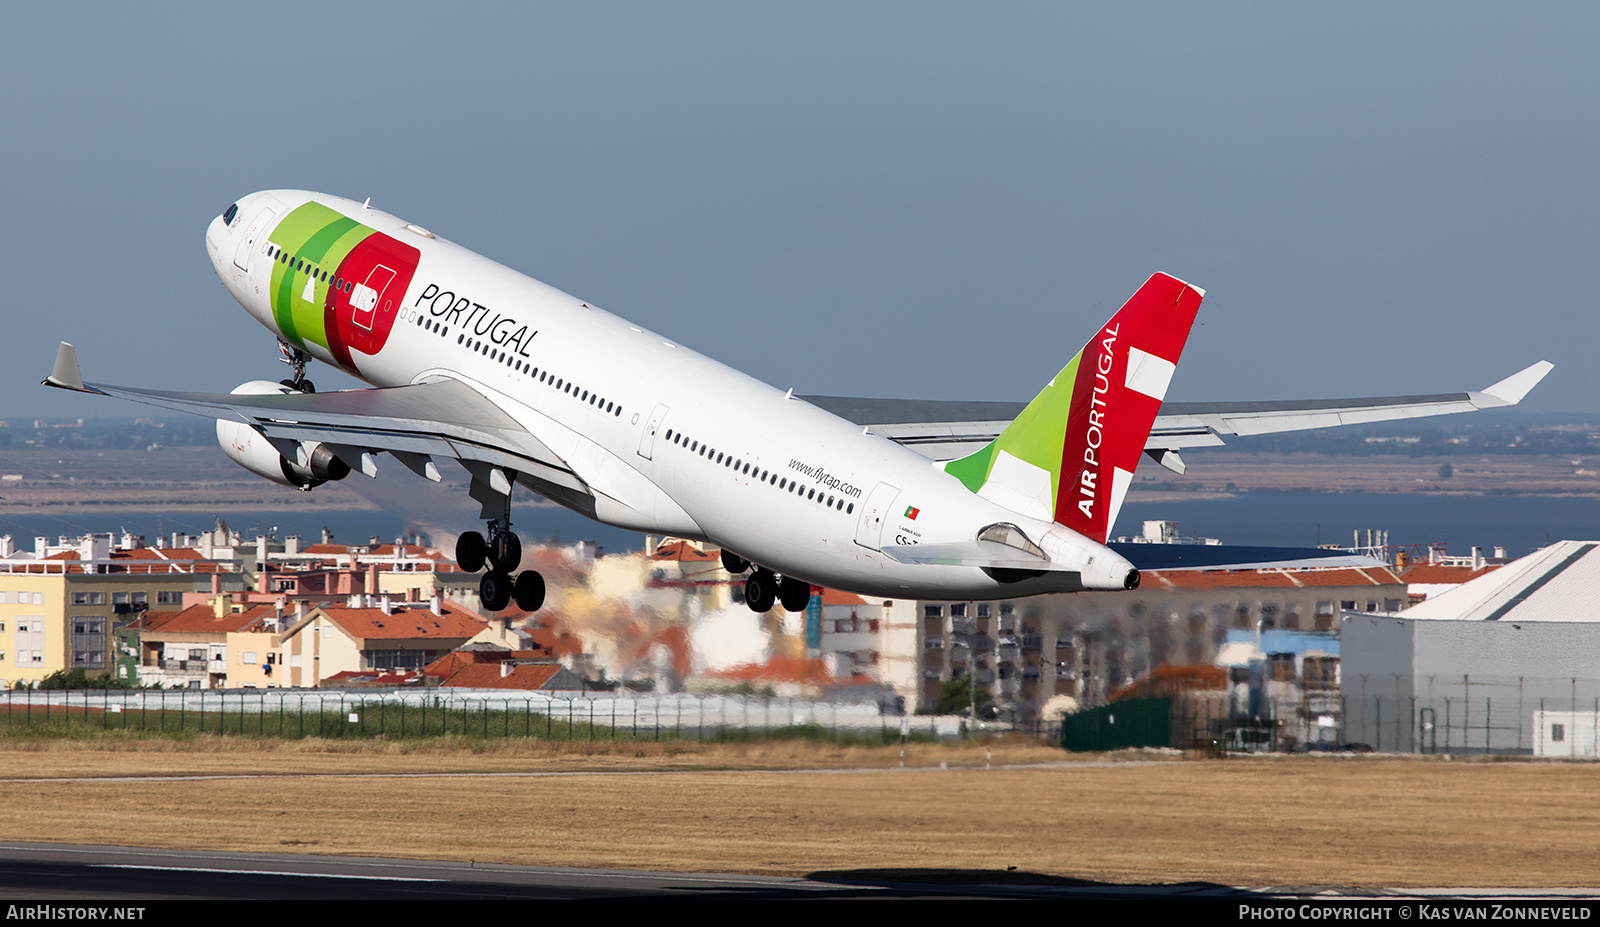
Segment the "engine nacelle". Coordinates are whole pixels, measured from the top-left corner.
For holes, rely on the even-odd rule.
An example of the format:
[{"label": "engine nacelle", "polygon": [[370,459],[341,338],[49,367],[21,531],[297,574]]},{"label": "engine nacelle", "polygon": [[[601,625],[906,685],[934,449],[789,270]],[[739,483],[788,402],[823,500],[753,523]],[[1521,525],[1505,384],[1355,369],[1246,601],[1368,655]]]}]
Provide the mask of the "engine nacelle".
[{"label": "engine nacelle", "polygon": [[[226,454],[243,468],[278,484],[308,490],[329,480],[340,480],[349,474],[351,468],[328,447],[318,442],[299,442],[295,449],[295,458],[291,460],[254,428],[240,421],[217,419],[217,434],[219,443]],[[232,390],[234,395],[263,395],[286,394],[294,391],[278,383],[269,381],[250,381]]]}]

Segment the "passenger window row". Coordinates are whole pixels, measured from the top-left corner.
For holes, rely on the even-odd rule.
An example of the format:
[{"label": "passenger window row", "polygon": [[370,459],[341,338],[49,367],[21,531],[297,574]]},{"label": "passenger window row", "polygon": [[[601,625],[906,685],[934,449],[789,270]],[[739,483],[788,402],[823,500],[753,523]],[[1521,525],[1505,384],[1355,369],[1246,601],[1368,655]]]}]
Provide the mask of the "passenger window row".
[{"label": "passenger window row", "polygon": [[745,461],[738,461],[732,455],[713,449],[670,428],[666,433],[667,440],[691,453],[706,459],[712,463],[731,469],[737,474],[752,476],[758,481],[783,491],[795,494],[808,501],[814,501],[847,514],[853,514],[853,503],[833,496],[815,488],[802,487],[799,482],[770,472]]},{"label": "passenger window row", "polygon": [[268,243],[267,255],[282,264],[291,267],[296,272],[304,272],[324,283],[328,283],[338,290],[348,295],[353,289],[353,282],[338,276],[332,276],[330,281],[330,272],[317,266],[313,261],[293,256],[274,244]]},{"label": "passenger window row", "polygon": [[467,339],[464,333],[458,337],[458,343],[480,354],[541,382],[595,408],[599,411],[620,417],[623,411],[620,404],[609,401],[598,395],[531,365],[517,357],[513,352],[502,351],[490,343],[477,339]]},{"label": "passenger window row", "polygon": [[447,337],[449,332],[448,326],[431,319],[424,315],[418,315],[418,325],[426,330],[439,335],[443,337]]}]

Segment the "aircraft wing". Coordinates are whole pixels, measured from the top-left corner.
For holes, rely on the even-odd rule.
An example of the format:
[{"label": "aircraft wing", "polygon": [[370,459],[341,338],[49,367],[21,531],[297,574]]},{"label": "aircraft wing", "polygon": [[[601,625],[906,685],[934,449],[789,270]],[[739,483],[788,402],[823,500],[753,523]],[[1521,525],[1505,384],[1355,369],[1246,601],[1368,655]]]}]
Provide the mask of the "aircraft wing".
[{"label": "aircraft wing", "polygon": [[[1457,413],[1517,404],[1554,366],[1543,360],[1484,389],[1459,393],[1325,400],[1212,403],[1163,403],[1145,446],[1146,454],[1175,472],[1184,473],[1184,465],[1177,452],[1180,448],[1224,445],[1224,436],[1264,434]],[[940,462],[974,453],[998,436],[1024,409],[1027,403],[878,399],[818,396],[797,397]]]},{"label": "aircraft wing", "polygon": [[446,380],[395,387],[301,394],[249,395],[156,391],[83,382],[73,347],[63,342],[47,385],[130,400],[176,411],[244,422],[273,442],[321,442],[336,448],[351,466],[375,476],[376,468],[370,457],[380,450],[390,452],[417,473],[436,480],[440,477],[430,461],[434,457],[456,458],[469,465],[479,463],[523,474],[552,485],[587,494],[589,489],[568,463],[493,402],[461,382]]}]

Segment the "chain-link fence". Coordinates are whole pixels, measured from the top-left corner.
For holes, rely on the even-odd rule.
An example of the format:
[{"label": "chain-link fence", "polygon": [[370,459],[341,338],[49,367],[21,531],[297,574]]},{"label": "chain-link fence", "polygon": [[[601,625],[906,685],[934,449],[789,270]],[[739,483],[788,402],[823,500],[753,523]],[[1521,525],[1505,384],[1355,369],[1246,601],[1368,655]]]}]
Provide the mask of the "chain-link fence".
[{"label": "chain-link fence", "polygon": [[813,738],[845,742],[880,743],[961,738],[967,731],[963,719],[944,716],[902,716],[885,714],[878,704],[744,695],[643,695],[629,692],[547,695],[476,690],[366,691],[222,690],[24,690],[0,692],[0,726],[10,729],[131,731],[177,735],[221,734],[273,738],[421,738],[448,735],[479,739],[522,738],[561,740],[671,739],[711,741]]},{"label": "chain-link fence", "polygon": [[1522,754],[1575,758],[1596,756],[1596,731],[1600,724],[1600,681],[1578,678],[1559,679],[1435,674],[1426,676],[1355,676],[1344,680],[1343,729],[1345,742],[1378,751],[1430,754]]},{"label": "chain-link fence", "polygon": [[1306,691],[1286,686],[1181,693],[1172,697],[1124,700],[1067,715],[1063,720],[1062,744],[1067,750],[1094,751],[1135,747],[1172,748],[1217,753],[1340,751],[1439,754],[1530,755],[1557,758],[1596,758],[1600,727],[1600,683],[1596,680],[1453,676],[1417,678],[1344,680],[1343,688]]}]

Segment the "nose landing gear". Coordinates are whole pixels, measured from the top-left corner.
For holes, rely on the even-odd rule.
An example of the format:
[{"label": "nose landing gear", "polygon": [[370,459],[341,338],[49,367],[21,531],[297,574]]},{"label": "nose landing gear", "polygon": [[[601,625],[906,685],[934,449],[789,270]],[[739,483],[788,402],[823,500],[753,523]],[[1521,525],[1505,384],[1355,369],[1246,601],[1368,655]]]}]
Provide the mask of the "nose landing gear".
[{"label": "nose landing gear", "polygon": [[279,345],[282,362],[290,366],[293,373],[292,378],[282,380],[279,384],[301,393],[316,393],[315,384],[305,378],[306,367],[311,358],[307,352],[292,346],[280,338]]}]

